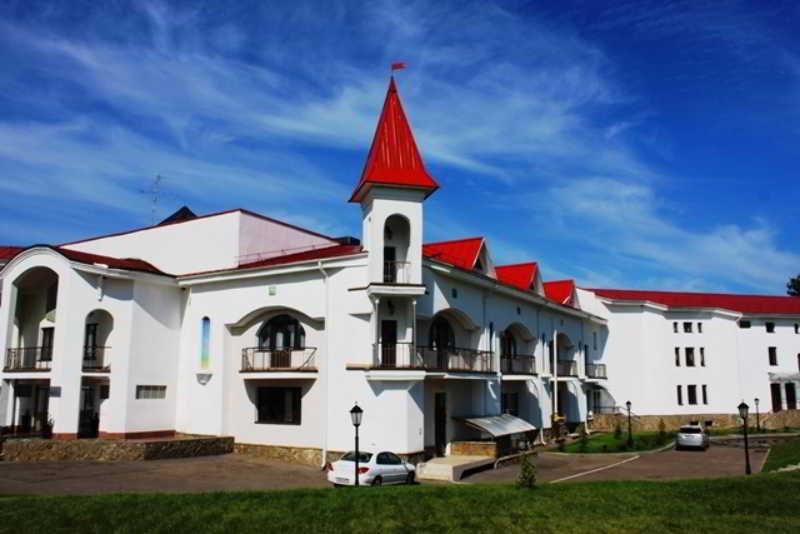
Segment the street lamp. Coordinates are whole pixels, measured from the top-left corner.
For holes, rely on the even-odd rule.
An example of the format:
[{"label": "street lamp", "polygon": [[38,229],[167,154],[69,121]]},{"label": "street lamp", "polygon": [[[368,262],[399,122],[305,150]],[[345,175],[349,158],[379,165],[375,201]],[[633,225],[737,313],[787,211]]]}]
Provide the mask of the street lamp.
[{"label": "street lamp", "polygon": [[350,411],[351,420],[355,430],[355,486],[359,487],[359,436],[358,432],[362,419],[363,411],[356,403]]},{"label": "street lamp", "polygon": [[633,446],[632,428],[631,419],[631,401],[627,401],[626,404],[627,411],[628,429],[628,439],[627,441],[628,447],[632,448]]},{"label": "street lamp", "polygon": [[749,406],[745,402],[741,402],[738,406],[739,415],[743,419],[744,433],[745,457],[746,463],[745,470],[747,475],[751,475],[751,468],[749,455],[748,432],[748,420],[747,422]]},{"label": "street lamp", "polygon": [[754,400],[756,412],[757,427],[757,431],[761,431],[760,425],[759,404],[759,399],[756,397]]}]

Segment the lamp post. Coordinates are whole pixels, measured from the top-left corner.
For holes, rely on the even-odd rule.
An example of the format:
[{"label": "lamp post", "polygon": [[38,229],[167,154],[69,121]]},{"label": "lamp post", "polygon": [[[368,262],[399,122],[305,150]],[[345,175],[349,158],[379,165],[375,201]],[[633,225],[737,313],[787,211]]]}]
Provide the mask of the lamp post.
[{"label": "lamp post", "polygon": [[747,422],[749,406],[743,402],[738,405],[739,416],[743,419],[744,433],[745,457],[746,462],[745,469],[747,475],[751,475],[751,468],[749,454],[748,431],[748,420]]},{"label": "lamp post", "polygon": [[356,403],[350,411],[351,420],[355,430],[355,486],[358,487],[359,485],[359,427],[362,419],[363,411]]},{"label": "lamp post", "polygon": [[627,401],[626,404],[627,411],[628,433],[628,438],[627,443],[628,447],[633,447],[632,427],[631,418],[631,401]]},{"label": "lamp post", "polygon": [[760,424],[759,403],[759,399],[756,397],[754,400],[756,412],[757,430],[759,432],[761,431]]}]

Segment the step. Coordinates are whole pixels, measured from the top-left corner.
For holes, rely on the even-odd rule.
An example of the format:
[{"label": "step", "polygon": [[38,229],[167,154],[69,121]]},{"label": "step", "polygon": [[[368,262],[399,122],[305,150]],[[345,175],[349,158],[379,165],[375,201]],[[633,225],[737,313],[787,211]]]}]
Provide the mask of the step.
[{"label": "step", "polygon": [[495,459],[487,456],[448,456],[433,459],[417,465],[417,478],[421,480],[429,480],[448,481],[452,482],[460,480],[465,472],[474,469],[491,465],[494,463]]}]

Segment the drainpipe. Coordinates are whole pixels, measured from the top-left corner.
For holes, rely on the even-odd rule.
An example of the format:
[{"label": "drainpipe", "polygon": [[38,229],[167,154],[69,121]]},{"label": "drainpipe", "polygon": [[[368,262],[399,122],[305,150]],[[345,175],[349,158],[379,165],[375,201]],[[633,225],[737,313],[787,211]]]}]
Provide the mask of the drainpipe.
[{"label": "drainpipe", "polygon": [[555,416],[559,415],[557,410],[558,400],[558,337],[558,333],[557,329],[553,329],[553,360],[552,358],[553,365],[552,373],[553,379],[553,386],[552,391],[553,391],[551,419]]},{"label": "drainpipe", "polygon": [[325,370],[321,377],[323,388],[323,395],[325,406],[322,423],[321,466],[324,468],[327,463],[327,454],[328,450],[327,446],[328,430],[327,410],[329,409],[330,404],[328,396],[329,390],[329,372],[330,350],[329,331],[330,333],[330,319],[329,306],[330,302],[329,293],[329,285],[328,274],[322,266],[321,260],[318,260],[317,267],[324,280],[325,292],[325,320],[324,324],[325,332]]}]

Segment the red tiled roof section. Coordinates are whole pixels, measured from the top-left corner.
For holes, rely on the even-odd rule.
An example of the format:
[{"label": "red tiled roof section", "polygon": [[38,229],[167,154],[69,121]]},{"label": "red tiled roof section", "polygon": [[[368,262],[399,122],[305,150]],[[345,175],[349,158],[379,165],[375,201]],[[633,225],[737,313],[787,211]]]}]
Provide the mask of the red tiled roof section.
[{"label": "red tiled roof section", "polygon": [[54,247],[54,250],[71,260],[81,263],[106,265],[111,268],[143,272],[162,275],[166,274],[151,264],[143,260],[132,258],[118,258],[82,252],[74,250],[58,247]]},{"label": "red tiled roof section", "polygon": [[423,256],[446,263],[470,271],[474,269],[477,260],[484,240],[482,237],[475,237],[465,239],[426,244],[423,245]]},{"label": "red tiled roof section", "polygon": [[273,266],[311,260],[323,259],[357,254],[363,251],[361,245],[336,245],[328,247],[320,248],[279,256],[251,262],[239,265],[238,269],[244,269]]},{"label": "red tiled roof section", "polygon": [[390,82],[386,97],[369,153],[360,180],[351,197],[350,202],[359,202],[373,184],[407,187],[426,190],[428,195],[440,186],[427,172],[415,141],[412,130],[402,107],[393,77]]},{"label": "red tiled roof section", "polygon": [[724,309],[747,314],[781,314],[800,315],[800,298],[787,296],[741,295],[733,294],[676,292],[615,289],[588,289],[599,296],[616,300],[649,301],[669,307],[682,308],[713,308]]},{"label": "red tiled roof section", "polygon": [[24,249],[24,247],[12,246],[0,246],[0,261],[7,261],[13,258],[17,254]]},{"label": "red tiled roof section", "polygon": [[573,299],[575,288],[575,284],[574,280],[563,280],[559,281],[554,281],[544,282],[545,296],[549,299],[560,304],[572,306],[574,304]]},{"label": "red tiled roof section", "polygon": [[536,262],[530,262],[511,265],[497,266],[495,268],[496,275],[498,280],[522,290],[530,290],[534,282],[538,266]]}]

